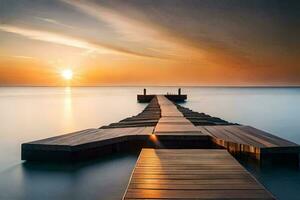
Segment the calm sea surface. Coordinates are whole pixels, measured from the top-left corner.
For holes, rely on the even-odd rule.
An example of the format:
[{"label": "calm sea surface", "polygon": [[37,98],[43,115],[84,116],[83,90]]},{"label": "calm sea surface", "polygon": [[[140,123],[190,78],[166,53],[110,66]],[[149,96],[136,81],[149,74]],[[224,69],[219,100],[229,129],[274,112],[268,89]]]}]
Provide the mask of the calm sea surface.
[{"label": "calm sea surface", "polygon": [[[97,127],[117,121],[140,112],[146,105],[136,103],[136,94],[142,91],[143,87],[100,87],[72,88],[38,87],[1,87],[0,92],[0,199],[9,200],[21,199],[40,200],[84,199],[97,200],[121,199],[126,187],[132,170],[137,158],[138,153],[131,153],[117,154],[95,161],[79,163],[71,165],[63,164],[50,165],[41,163],[37,164],[27,163],[20,160],[20,147],[21,143],[83,129]],[[228,121],[254,126],[300,144],[300,88],[205,88],[189,87],[182,90],[188,94],[188,101],[183,105],[197,111],[204,112],[208,114],[222,118]],[[296,169],[277,167],[272,167],[268,169],[261,169],[255,163],[243,162],[241,163],[279,199],[299,199],[300,193],[300,171]],[[176,92],[177,88],[165,87],[148,88],[148,92],[157,93]]]}]

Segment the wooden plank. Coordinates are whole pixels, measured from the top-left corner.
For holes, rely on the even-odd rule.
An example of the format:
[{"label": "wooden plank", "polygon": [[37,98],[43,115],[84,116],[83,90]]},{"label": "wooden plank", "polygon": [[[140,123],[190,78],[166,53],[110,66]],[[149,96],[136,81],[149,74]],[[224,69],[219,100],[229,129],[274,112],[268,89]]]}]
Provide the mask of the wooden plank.
[{"label": "wooden plank", "polygon": [[262,189],[262,187],[258,185],[254,184],[240,184],[242,183],[234,184],[229,184],[225,181],[220,184],[210,185],[212,184],[195,184],[191,185],[183,184],[159,184],[161,183],[155,184],[151,184],[147,183],[141,184],[131,184],[129,188],[130,189],[147,189],[158,188],[164,190],[207,190],[212,188],[219,190],[238,189],[244,189],[251,190]]},{"label": "wooden plank", "polygon": [[199,132],[199,131],[194,125],[190,124],[176,124],[176,121],[175,124],[167,124],[158,122],[157,126],[155,128],[155,132]]},{"label": "wooden plank", "polygon": [[87,130],[83,132],[78,132],[72,133],[62,136],[60,136],[32,142],[32,144],[37,144],[58,145],[68,145],[73,146],[101,140],[106,140],[112,138],[130,135],[148,135],[152,134],[153,130],[153,127],[133,127],[129,128],[122,128],[100,129],[93,129]]},{"label": "wooden plank", "polygon": [[238,126],[238,128],[250,134],[251,133],[257,135],[259,137],[269,138],[273,143],[278,145],[279,146],[298,146],[298,144],[292,142],[276,136],[261,130],[255,128],[250,126]]},{"label": "wooden plank", "polygon": [[231,126],[206,126],[205,129],[206,129],[212,133],[214,135],[218,135],[216,136],[220,139],[224,139],[226,141],[235,142],[239,144],[245,144],[260,148],[266,147],[265,145],[261,143],[250,137],[250,138],[245,135],[241,133],[236,133],[235,131],[231,130],[230,129]]},{"label": "wooden plank", "polygon": [[236,190],[172,190],[152,189],[128,189],[126,195],[126,199],[261,199],[274,199],[264,190],[242,190],[244,189]]},{"label": "wooden plank", "polygon": [[169,100],[164,96],[162,95],[158,95],[157,97],[158,103],[160,106],[161,112],[161,116],[164,117],[183,117],[183,115],[177,108],[174,103]]},{"label": "wooden plank", "polygon": [[198,129],[197,127],[192,124],[189,120],[185,118],[181,112],[180,112],[175,104],[169,100],[164,96],[158,96],[157,98],[160,106],[161,112],[162,117],[159,120],[155,128],[154,133],[154,134],[159,135],[180,136],[196,135],[200,136],[203,135]]},{"label": "wooden plank", "polygon": [[238,126],[224,126],[224,129],[233,134],[237,135],[241,137],[247,138],[255,142],[255,143],[259,143],[261,146],[266,147],[274,147],[278,146],[277,144],[272,141],[267,139],[267,138],[256,136],[258,135],[251,134],[251,133],[238,128]]},{"label": "wooden plank", "polygon": [[260,184],[225,150],[183,149],[180,150],[176,149],[143,149],[141,152],[137,162],[125,193],[123,199],[213,199],[274,199],[274,197]]},{"label": "wooden plank", "polygon": [[[299,154],[300,149],[298,145],[273,135],[269,133],[256,129],[252,127],[239,125],[227,125],[223,126],[197,126],[198,130],[203,133],[211,136],[214,142],[221,146],[225,147],[231,152],[244,152],[248,153],[255,154],[258,159],[260,159],[260,156],[265,153],[271,154],[274,159],[278,154],[283,154],[288,156],[294,154]],[[297,158],[297,156],[291,159]],[[270,156],[267,157],[271,158]]]}]

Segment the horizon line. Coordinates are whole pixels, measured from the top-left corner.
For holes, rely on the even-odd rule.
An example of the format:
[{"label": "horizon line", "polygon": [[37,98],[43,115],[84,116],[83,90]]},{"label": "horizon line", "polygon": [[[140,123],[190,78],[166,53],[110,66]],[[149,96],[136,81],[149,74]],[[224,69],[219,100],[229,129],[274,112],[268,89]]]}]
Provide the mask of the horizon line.
[{"label": "horizon line", "polygon": [[0,85],[0,87],[64,87],[62,88],[69,87],[181,87],[185,88],[192,87],[214,88],[214,87],[217,88],[300,88],[300,85],[64,85],[66,86],[60,85]]}]

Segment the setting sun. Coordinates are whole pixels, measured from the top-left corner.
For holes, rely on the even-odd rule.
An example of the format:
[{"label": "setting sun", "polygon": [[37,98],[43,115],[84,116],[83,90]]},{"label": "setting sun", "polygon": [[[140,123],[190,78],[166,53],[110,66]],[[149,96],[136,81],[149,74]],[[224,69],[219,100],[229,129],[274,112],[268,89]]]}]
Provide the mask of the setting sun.
[{"label": "setting sun", "polygon": [[73,76],[73,71],[70,69],[66,69],[61,72],[62,77],[66,80],[71,80]]}]

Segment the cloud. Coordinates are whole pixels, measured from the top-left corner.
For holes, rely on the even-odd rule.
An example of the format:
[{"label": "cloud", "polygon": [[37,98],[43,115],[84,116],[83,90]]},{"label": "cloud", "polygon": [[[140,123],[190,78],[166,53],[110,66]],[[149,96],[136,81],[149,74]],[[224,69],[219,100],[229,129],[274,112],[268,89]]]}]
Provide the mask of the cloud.
[{"label": "cloud", "polygon": [[98,42],[93,42],[87,41],[83,39],[69,36],[48,31],[44,31],[27,28],[20,27],[8,25],[0,25],[0,30],[3,31],[20,35],[29,39],[52,43],[57,44],[83,49],[90,51],[92,51],[99,54],[122,54],[138,56],[149,57],[153,57],[152,55],[142,54],[138,52],[134,52],[123,48],[112,46],[114,45],[101,44]]},{"label": "cloud", "polygon": [[29,56],[14,55],[0,55],[0,57],[15,58],[19,59],[32,60],[36,60],[37,58]]},{"label": "cloud", "polygon": [[56,25],[57,25],[68,28],[72,29],[75,28],[69,25],[65,24],[53,19],[40,17],[36,17],[36,19],[46,22]]},{"label": "cloud", "polygon": [[[96,19],[107,24],[113,31],[119,35],[118,39],[123,42],[137,45],[137,51],[141,52],[145,51],[152,55],[155,55],[161,57],[172,57],[182,55],[183,52],[186,52],[189,48],[183,44],[177,41],[172,39],[173,35],[169,32],[163,29],[159,24],[153,23],[148,20],[144,18],[134,18],[127,15],[116,10],[108,8],[99,4],[94,3],[86,1],[74,0],[60,0],[76,8],[83,13]],[[137,14],[135,10],[130,10],[131,13],[135,12]]]},{"label": "cloud", "polygon": [[[122,0],[117,4],[106,4],[100,1],[66,0],[60,0],[70,5],[87,15],[93,17],[103,24],[103,22],[117,34],[116,40],[119,39],[129,46],[135,45],[135,52],[146,52],[153,55],[169,58],[171,60],[181,61],[203,65],[231,65],[240,66],[244,63],[248,63],[252,62],[247,57],[246,53],[240,50],[239,45],[234,46],[223,34],[215,31],[215,29],[206,26],[205,21],[186,18],[194,21],[192,23],[187,20],[184,27],[182,24],[171,24],[175,21],[181,21],[180,17],[173,14],[171,16],[165,13],[163,9],[157,8],[150,10],[159,17],[149,17],[149,13],[143,13],[143,11],[130,6],[130,4],[122,4]],[[163,21],[170,21],[171,26],[166,26],[159,19]],[[190,11],[186,11],[186,15]]]}]

